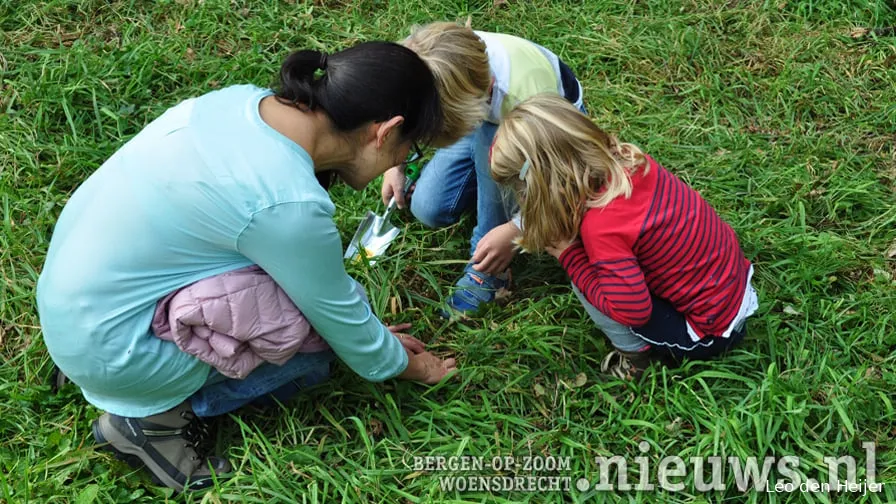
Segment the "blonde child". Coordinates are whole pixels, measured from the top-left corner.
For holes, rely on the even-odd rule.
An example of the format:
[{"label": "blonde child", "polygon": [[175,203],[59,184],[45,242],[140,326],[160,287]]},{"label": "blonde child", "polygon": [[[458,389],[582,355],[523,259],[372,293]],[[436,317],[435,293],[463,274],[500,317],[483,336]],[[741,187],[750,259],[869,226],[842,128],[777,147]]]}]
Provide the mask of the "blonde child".
[{"label": "blonde child", "polygon": [[563,99],[543,94],[523,102],[504,118],[492,146],[491,175],[500,184],[512,188],[519,201],[524,225],[519,243],[526,251],[546,251],[558,259],[572,280],[574,291],[595,323],[606,335],[616,349],[603,361],[602,370],[620,377],[638,377],[652,360],[706,359],[722,353],[744,338],[746,319],[757,310],[757,296],[750,282],[753,270],[740,248],[735,233],[696,192],[632,144],[619,143]]},{"label": "blonde child", "polygon": [[[435,144],[442,147],[425,167],[413,193],[410,208],[415,217],[429,227],[438,228],[456,223],[465,210],[476,211],[477,221],[471,240],[470,259],[443,314],[475,312],[483,302],[493,301],[497,290],[509,284],[509,266],[514,254],[513,240],[519,236],[519,223],[511,220],[506,202],[488,172],[488,151],[500,120],[520,101],[540,93],[550,93],[559,96],[583,110],[582,88],[572,71],[552,52],[533,42],[511,35],[474,31],[470,27],[448,22],[437,22],[416,28],[403,44],[416,52],[429,65],[435,76],[445,116],[442,134]],[[405,207],[403,193],[404,177],[397,168],[386,173],[382,190],[384,202],[395,196],[400,207]]]}]

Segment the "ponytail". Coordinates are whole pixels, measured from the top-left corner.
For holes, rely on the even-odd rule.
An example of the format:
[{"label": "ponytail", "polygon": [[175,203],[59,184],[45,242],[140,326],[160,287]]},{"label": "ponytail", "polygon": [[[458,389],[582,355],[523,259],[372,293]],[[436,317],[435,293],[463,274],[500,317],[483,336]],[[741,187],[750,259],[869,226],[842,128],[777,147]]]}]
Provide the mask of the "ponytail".
[{"label": "ponytail", "polygon": [[326,104],[321,102],[321,89],[324,85],[327,55],[321,51],[301,50],[290,54],[281,66],[280,75],[280,92],[277,97],[299,107],[304,106],[311,110],[315,110],[320,107],[326,110]]},{"label": "ponytail", "polygon": [[429,143],[442,128],[443,116],[433,75],[426,64],[411,50],[392,42],[366,42],[332,54],[311,50],[300,50],[289,55],[281,66],[279,85],[276,90],[277,99],[303,110],[321,110],[329,116],[338,131],[349,132],[369,122],[382,122],[399,115],[405,118],[400,130],[403,140]]}]

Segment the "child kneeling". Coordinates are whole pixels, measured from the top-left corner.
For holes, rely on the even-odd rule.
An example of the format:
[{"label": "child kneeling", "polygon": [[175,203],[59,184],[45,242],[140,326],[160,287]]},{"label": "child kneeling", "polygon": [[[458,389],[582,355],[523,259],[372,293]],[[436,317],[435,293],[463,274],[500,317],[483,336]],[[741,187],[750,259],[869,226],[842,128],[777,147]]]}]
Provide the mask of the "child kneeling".
[{"label": "child kneeling", "polygon": [[[469,27],[447,22],[436,22],[417,28],[403,44],[417,53],[429,66],[435,76],[445,117],[443,132],[435,141],[440,147],[424,168],[413,192],[410,209],[414,216],[428,227],[437,228],[455,224],[467,210],[477,215],[470,243],[470,260],[457,282],[441,313],[447,318],[464,317],[474,314],[486,303],[494,301],[499,290],[510,287],[510,265],[515,252],[514,239],[520,234],[512,213],[513,204],[504,200],[489,172],[488,153],[496,130],[504,115],[520,101],[537,94],[548,93],[562,97],[584,111],[582,86],[571,69],[553,52],[531,41],[508,34],[474,31]],[[399,208],[404,208],[404,173],[398,168],[393,168],[384,175],[382,193],[384,204],[394,195]]]},{"label": "child kneeling", "polygon": [[747,318],[757,310],[757,296],[751,284],[752,266],[741,251],[736,234],[699,194],[632,144],[625,144],[600,129],[569,102],[557,96],[539,95],[523,102],[503,118],[491,150],[491,173],[496,182],[513,190],[519,201],[522,219],[522,235],[518,244],[527,251],[546,251],[558,259],[570,277],[575,291],[592,320],[616,348],[602,363],[602,370],[620,377],[637,378],[652,361],[679,362],[683,359],[707,359],[721,354],[743,340]]}]

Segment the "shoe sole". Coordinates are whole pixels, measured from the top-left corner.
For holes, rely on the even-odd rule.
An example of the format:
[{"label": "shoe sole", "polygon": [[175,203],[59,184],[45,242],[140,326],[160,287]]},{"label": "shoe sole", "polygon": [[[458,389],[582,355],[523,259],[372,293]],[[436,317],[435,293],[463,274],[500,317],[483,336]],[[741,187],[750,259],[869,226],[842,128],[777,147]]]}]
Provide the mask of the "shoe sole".
[{"label": "shoe sole", "polygon": [[[154,484],[172,488],[179,492],[184,491],[184,486],[165,473],[155,462],[150,455],[119,434],[111,425],[108,430],[112,432],[114,437],[118,435],[119,439],[109,439],[103,434],[99,419],[93,422],[91,431],[101,450],[109,452],[116,458],[123,461],[133,468],[144,468],[148,470]],[[158,476],[157,471],[163,473],[165,476]],[[114,446],[116,442],[122,447]]]}]

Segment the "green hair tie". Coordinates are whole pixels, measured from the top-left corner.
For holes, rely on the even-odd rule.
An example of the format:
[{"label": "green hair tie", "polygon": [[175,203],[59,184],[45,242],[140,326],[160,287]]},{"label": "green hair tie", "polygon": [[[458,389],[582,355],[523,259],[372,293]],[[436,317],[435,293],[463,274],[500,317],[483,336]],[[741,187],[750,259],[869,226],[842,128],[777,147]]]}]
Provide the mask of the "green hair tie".
[{"label": "green hair tie", "polygon": [[519,175],[519,179],[524,182],[527,173],[531,165],[530,166],[530,161],[527,159],[524,163],[522,167]]}]

